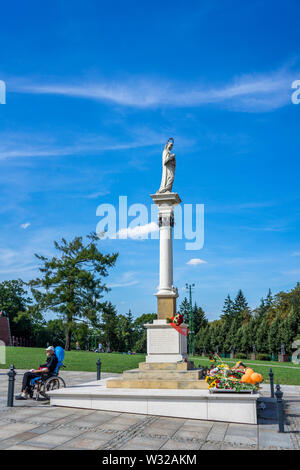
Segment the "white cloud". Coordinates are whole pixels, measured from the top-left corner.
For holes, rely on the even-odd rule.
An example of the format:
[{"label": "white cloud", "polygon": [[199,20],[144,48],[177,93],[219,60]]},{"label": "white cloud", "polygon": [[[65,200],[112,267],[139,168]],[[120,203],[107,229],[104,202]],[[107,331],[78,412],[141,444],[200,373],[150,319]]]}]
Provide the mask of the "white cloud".
[{"label": "white cloud", "polygon": [[144,78],[133,79],[121,82],[102,81],[98,83],[81,83],[76,85],[65,83],[50,83],[46,84],[15,81],[10,83],[10,89],[16,92],[36,94],[59,95],[111,102],[119,105],[146,108],[164,105],[179,107],[197,107],[209,104],[220,104],[235,111],[246,111],[250,112],[261,111],[270,111],[290,103],[290,87],[296,72],[292,74],[288,70],[283,69],[278,71],[262,74],[254,74],[244,75],[233,79],[230,83],[220,86],[197,84],[185,84],[163,80],[156,80]]},{"label": "white cloud", "polygon": [[27,223],[21,224],[20,227],[25,230],[32,224],[28,222]]},{"label": "white cloud", "polygon": [[193,258],[189,260],[186,264],[196,266],[202,264],[207,264],[207,262],[201,259],[197,258]]},{"label": "white cloud", "polygon": [[138,284],[140,281],[136,279],[135,280],[136,274],[137,273],[130,271],[126,272],[124,272],[120,278],[115,282],[109,283],[106,287],[113,288],[127,287],[132,286]]},{"label": "white cloud", "polygon": [[140,225],[133,228],[127,227],[129,228],[122,229],[117,233],[117,237],[121,239],[131,238],[134,239],[143,239],[147,238],[148,234],[159,230],[159,228],[156,222],[152,222],[144,225]]}]

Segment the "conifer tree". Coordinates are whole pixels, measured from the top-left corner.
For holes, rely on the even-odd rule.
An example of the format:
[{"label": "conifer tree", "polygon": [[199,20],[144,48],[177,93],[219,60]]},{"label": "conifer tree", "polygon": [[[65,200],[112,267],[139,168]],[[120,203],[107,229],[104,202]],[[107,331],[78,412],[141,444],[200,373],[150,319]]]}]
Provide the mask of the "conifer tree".
[{"label": "conifer tree", "polygon": [[69,243],[63,237],[61,242],[53,242],[58,253],[57,257],[48,258],[39,254],[34,255],[41,261],[42,265],[39,269],[42,276],[30,282],[31,290],[36,302],[42,310],[58,313],[64,324],[66,334],[65,349],[69,351],[72,332],[76,323],[83,320],[96,327],[99,316],[105,305],[101,300],[104,292],[109,290],[101,280],[108,275],[107,269],[115,264],[118,254],[102,254],[97,247],[99,239],[95,233],[90,233],[85,244],[82,237],[76,237]]}]

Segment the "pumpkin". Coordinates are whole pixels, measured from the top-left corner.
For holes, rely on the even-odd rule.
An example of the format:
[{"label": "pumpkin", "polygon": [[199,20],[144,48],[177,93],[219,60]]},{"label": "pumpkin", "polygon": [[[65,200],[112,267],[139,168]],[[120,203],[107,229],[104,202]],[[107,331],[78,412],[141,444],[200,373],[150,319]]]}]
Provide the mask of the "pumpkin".
[{"label": "pumpkin", "polygon": [[241,382],[243,383],[247,383],[249,378],[247,374],[244,374],[241,378]]},{"label": "pumpkin", "polygon": [[250,375],[251,376],[254,372],[254,370],[250,368],[246,368],[245,373],[246,375]]},{"label": "pumpkin", "polygon": [[250,378],[252,384],[256,384],[262,381],[262,379],[263,379],[261,374],[257,373],[253,373]]}]

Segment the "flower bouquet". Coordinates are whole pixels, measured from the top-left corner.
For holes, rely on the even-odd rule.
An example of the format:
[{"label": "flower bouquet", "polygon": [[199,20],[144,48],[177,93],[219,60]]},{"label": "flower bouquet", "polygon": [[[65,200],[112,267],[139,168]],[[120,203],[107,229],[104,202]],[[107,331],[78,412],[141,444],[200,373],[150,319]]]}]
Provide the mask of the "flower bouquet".
[{"label": "flower bouquet", "polygon": [[213,362],[213,366],[207,373],[205,380],[208,384],[209,391],[229,391],[238,393],[243,392],[250,392],[252,393],[258,391],[259,387],[258,383],[261,383],[263,379],[261,375],[254,372],[252,368],[247,368],[240,362],[231,368],[226,364],[218,362],[218,358],[214,356],[210,362]]}]

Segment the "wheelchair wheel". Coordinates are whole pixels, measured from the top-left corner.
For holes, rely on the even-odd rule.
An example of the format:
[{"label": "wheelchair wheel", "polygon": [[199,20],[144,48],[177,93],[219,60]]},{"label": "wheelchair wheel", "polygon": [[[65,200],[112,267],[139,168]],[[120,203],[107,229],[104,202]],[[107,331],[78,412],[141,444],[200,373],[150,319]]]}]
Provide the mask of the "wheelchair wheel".
[{"label": "wheelchair wheel", "polygon": [[64,381],[61,377],[57,376],[53,377],[51,377],[46,380],[43,384],[41,388],[40,393],[44,398],[50,399],[49,395],[46,393],[53,390],[57,390],[61,388],[65,388],[66,386],[65,382]]}]

